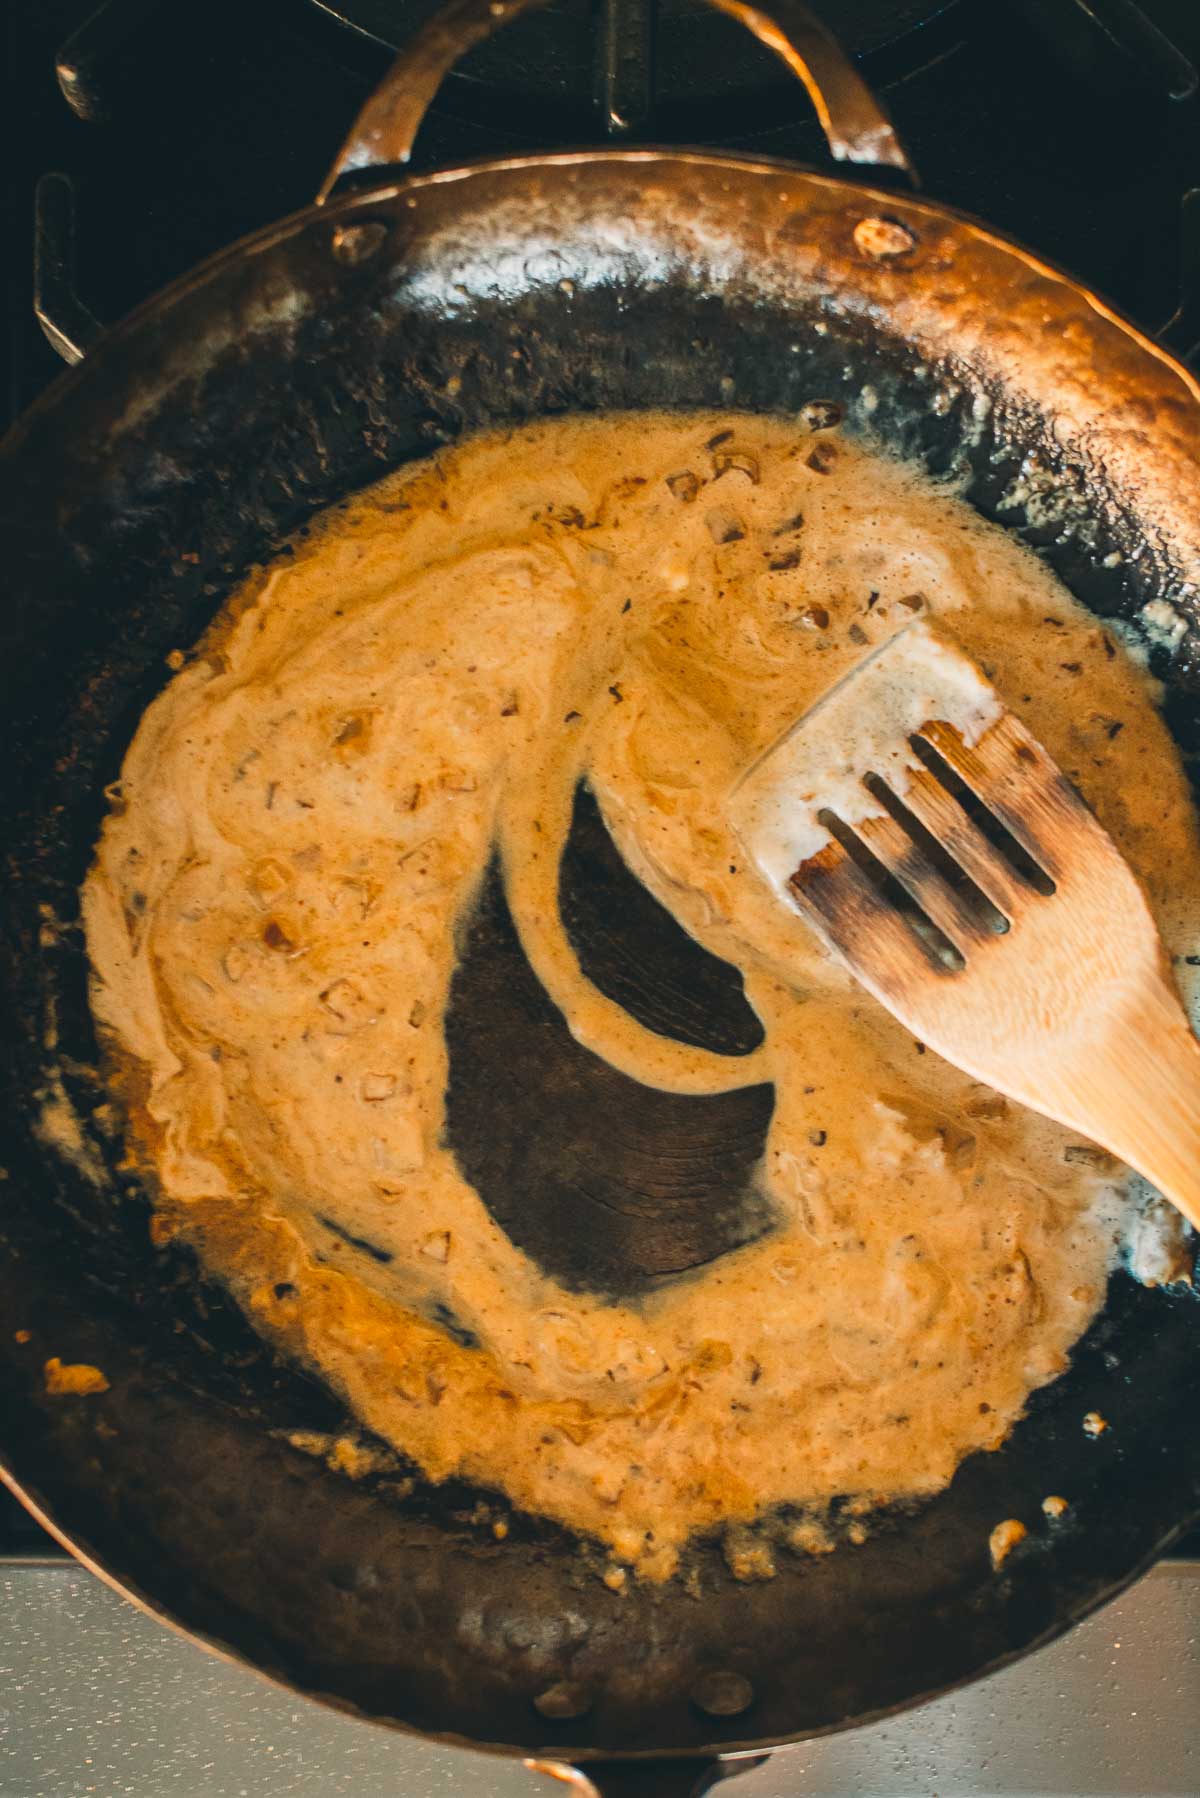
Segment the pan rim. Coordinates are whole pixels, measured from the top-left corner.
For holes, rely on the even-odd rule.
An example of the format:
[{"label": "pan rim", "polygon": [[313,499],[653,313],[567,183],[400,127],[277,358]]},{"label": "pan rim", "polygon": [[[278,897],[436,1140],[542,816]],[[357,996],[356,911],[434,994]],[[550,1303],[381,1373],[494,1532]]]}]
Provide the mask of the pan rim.
[{"label": "pan rim", "polygon": [[332,228],[372,208],[490,176],[602,166],[676,168],[717,175],[732,172],[757,179],[784,175],[822,192],[960,227],[975,244],[1013,259],[1030,274],[1070,291],[1104,322],[1116,328],[1142,353],[1182,384],[1192,401],[1200,407],[1200,376],[1134,322],[1122,309],[1055,263],[966,210],[904,190],[875,186],[777,157],[732,156],[702,148],[609,148],[605,147],[476,159],[355,189],[328,202],[300,208],[220,248],[143,301],[108,328],[80,362],[63,370],[15,421],[0,441],[0,456],[17,455],[30,431],[82,386],[123,345],[228,268],[328,220]]},{"label": "pan rim", "polygon": [[673,1760],[729,1760],[780,1751],[890,1721],[978,1683],[1044,1649],[1135,1586],[1189,1530],[1200,1523],[1200,1507],[1165,1534],[1120,1580],[1083,1600],[1066,1616],[1059,1616],[1037,1636],[958,1679],[888,1705],[797,1735],[763,1735],[675,1748],[607,1749],[556,1742],[491,1742],[450,1730],[424,1730],[400,1717],[365,1710],[348,1699],[300,1685],[293,1678],[250,1658],[218,1637],[185,1624],[131,1580],[123,1579],[86,1545],[61,1528],[47,1504],[14,1474],[0,1445],[0,1482],[70,1557],[138,1611],[220,1661],[242,1669],[278,1690],[358,1721],[446,1748],[464,1748],[507,1760],[549,1760],[570,1766],[596,1766],[616,1760],[647,1766]]},{"label": "pan rim", "polygon": [[1058,1617],[1033,1639],[953,1681],[799,1735],[748,1737],[676,1748],[620,1750],[535,1741],[517,1744],[484,1740],[456,1732],[426,1730],[392,1715],[374,1713],[337,1694],[310,1688],[267,1665],[251,1659],[220,1638],[187,1625],[138,1586],[113,1572],[102,1558],[56,1523],[51,1509],[14,1474],[0,1444],[0,1481],[72,1559],[147,1617],[216,1658],[248,1672],[279,1691],[302,1698],[338,1714],[432,1744],[475,1751],[508,1760],[538,1760],[585,1767],[615,1760],[648,1764],[681,1760],[723,1760],[768,1754],[885,1722],[962,1690],[1042,1650],[1128,1591],[1161,1561],[1167,1550],[1200,1522],[1200,1507],[1170,1530],[1120,1580],[1081,1601],[1068,1615]]}]

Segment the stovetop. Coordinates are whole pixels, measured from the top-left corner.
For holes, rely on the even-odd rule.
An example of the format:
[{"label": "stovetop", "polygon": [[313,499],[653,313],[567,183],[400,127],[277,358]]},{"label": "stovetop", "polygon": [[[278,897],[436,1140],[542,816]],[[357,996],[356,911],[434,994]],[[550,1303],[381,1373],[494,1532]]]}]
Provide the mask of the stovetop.
[{"label": "stovetop", "polygon": [[[71,1563],[6,1565],[0,1559],[0,1794],[5,1798],[383,1798],[562,1798],[568,1788],[518,1762],[399,1735],[302,1701],[166,1631]],[[784,1750],[714,1790],[722,1798],[1193,1798],[1200,1789],[1200,1738],[1192,1725],[1200,1683],[1200,1562],[1162,1564],[1120,1599],[1050,1646],[967,1688],[892,1719]]]},{"label": "stovetop", "polygon": [[[4,423],[16,416],[63,366],[34,315],[34,238],[39,235],[41,308],[53,336],[84,337],[229,241],[310,202],[356,110],[386,68],[391,49],[431,8],[432,0],[111,0],[92,15],[87,0],[7,0],[7,66],[0,85],[9,132],[5,168]],[[1153,332],[1181,308],[1193,327],[1175,341],[1200,340],[1200,0],[895,0],[818,0],[888,104],[930,195],[978,214],[1080,276]],[[554,0],[472,54],[447,82],[418,141],[417,168],[489,154],[610,141],[696,142],[823,163],[823,144],[802,92],[761,46],[696,0]],[[37,1558],[58,1552],[13,1500],[0,1492],[0,1553],[28,1572],[22,1592],[53,1606],[59,1589]],[[1194,1647],[1200,1616],[1200,1584],[1180,1562],[1152,1601]],[[1177,1788],[1131,1774],[1111,1790],[1200,1791],[1200,1776]],[[166,1787],[99,1783],[46,1787],[46,1791],[157,1791]],[[929,1765],[943,1792],[983,1791]],[[0,1792],[28,1796],[35,1784],[7,1785],[0,1751]],[[0,1688],[11,1670],[0,1638]],[[0,1750],[9,1701],[0,1689]]]}]

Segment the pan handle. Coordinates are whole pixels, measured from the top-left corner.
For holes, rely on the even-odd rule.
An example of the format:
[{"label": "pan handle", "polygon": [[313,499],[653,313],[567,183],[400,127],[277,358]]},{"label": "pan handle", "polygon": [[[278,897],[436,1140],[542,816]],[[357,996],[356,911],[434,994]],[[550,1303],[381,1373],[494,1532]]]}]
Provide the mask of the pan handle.
[{"label": "pan handle", "polygon": [[1200,186],[1186,191],[1181,202],[1180,223],[1181,253],[1178,307],[1156,334],[1159,342],[1189,367],[1200,366]]},{"label": "pan handle", "polygon": [[[444,78],[463,55],[519,15],[545,4],[548,0],[450,0],[419,29],[361,111],[316,199],[324,204],[340,178],[350,172],[407,164],[422,120]],[[803,0],[708,0],[711,5],[735,19],[778,56],[807,89],[835,161],[896,168],[915,180],[914,170],[886,112],[828,30]]]},{"label": "pan handle", "polygon": [[69,175],[55,171],[42,175],[35,191],[33,275],[34,311],[47,341],[68,364],[78,363],[101,334],[103,327],[78,296],[75,272],[75,212],[73,187]]},{"label": "pan handle", "polygon": [[719,1782],[762,1765],[767,1756],[750,1754],[730,1757],[687,1757],[641,1760],[607,1760],[587,1763],[583,1768],[561,1762],[531,1759],[524,1763],[530,1770],[561,1781],[576,1798],[700,1798]]}]

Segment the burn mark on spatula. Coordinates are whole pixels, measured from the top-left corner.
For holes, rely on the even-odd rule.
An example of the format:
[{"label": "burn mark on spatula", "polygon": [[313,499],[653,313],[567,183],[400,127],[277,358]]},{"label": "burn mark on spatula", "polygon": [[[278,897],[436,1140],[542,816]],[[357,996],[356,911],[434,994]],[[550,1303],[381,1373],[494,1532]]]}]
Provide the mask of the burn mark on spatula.
[{"label": "burn mark on spatula", "polygon": [[1055,881],[996,814],[973,790],[957,771],[937,744],[934,726],[928,734],[916,733],[910,739],[910,746],[926,772],[961,808],[966,818],[999,855],[1017,879],[1042,896],[1053,896],[1056,889]]}]

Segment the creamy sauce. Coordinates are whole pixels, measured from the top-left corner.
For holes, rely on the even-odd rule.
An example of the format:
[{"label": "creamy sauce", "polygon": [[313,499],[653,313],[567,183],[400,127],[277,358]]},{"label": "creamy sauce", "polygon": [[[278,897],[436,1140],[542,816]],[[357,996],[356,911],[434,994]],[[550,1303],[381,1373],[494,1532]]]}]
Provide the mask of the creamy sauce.
[{"label": "creamy sauce", "polygon": [[[157,1235],[185,1231],[271,1339],[322,1373],[366,1426],[436,1479],[458,1473],[599,1540],[645,1576],[668,1576],[690,1531],[726,1526],[734,1572],[759,1578],[773,1561],[743,1528],[782,1504],[809,1507],[785,1538],[802,1554],[830,1547],[820,1507],[851,1494],[856,1518],[882,1500],[936,1492],[970,1450],[996,1447],[1097,1311],[1128,1213],[1121,1168],[936,1060],[856,988],[743,853],[727,817],[727,796],[759,756],[866,654],[919,615],[964,646],[1080,786],[1146,883],[1169,947],[1190,947],[1200,857],[1183,775],[1144,674],[1034,557],[956,498],[890,460],[792,422],[740,416],[642,416],[551,423],[467,442],[356,497],[250,583],[141,721],[83,895],[96,1013],[109,1035],[139,1154],[159,1196]],[[780,1220],[768,1236],[630,1305],[577,1295],[548,1280],[494,1223],[442,1140],[448,1063],[442,1025],[456,946],[496,843],[526,956],[580,1043],[642,1082],[686,1095],[773,1081],[777,1100],[758,1180]],[[558,865],[577,782],[586,775],[627,864],[699,942],[739,968],[766,1040],[744,1058],[697,1050],[647,1030],[585,981],[557,916]],[[441,1305],[478,1339],[468,1348],[430,1319]],[[390,1261],[356,1252],[346,1236],[377,1244]]]}]

